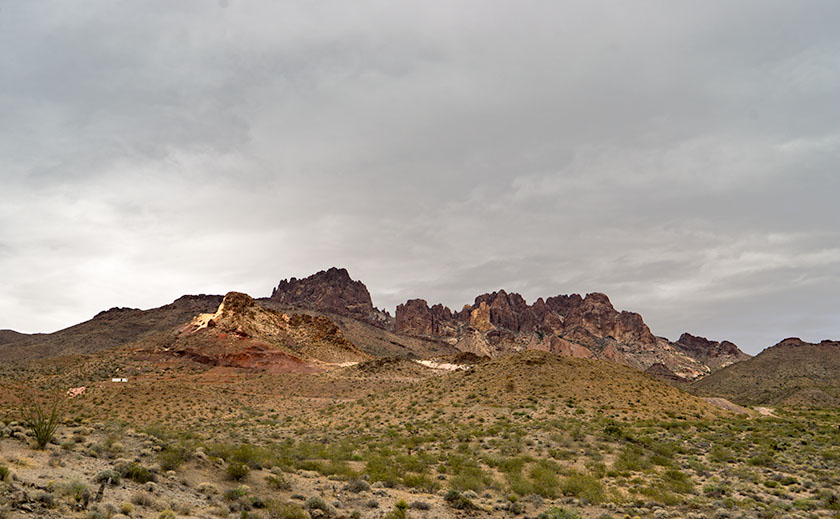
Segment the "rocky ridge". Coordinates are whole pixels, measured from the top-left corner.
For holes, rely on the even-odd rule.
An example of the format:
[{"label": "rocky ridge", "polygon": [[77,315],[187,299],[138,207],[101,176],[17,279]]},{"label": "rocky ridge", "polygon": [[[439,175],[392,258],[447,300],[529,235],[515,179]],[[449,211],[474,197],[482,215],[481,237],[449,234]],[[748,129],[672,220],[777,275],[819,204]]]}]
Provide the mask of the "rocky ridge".
[{"label": "rocky ridge", "polygon": [[530,306],[521,295],[501,290],[476,297],[474,303],[457,312],[439,304],[430,307],[423,299],[410,300],[397,307],[394,323],[397,332],[411,335],[437,337],[447,341],[459,350],[494,357],[527,349],[535,349],[573,357],[604,359],[645,370],[659,363],[670,372],[669,378],[694,379],[748,357],[729,341],[715,342],[685,333],[675,344],[654,335],[639,314],[615,309],[607,296],[601,293],[561,295],[537,300]]},{"label": "rocky ridge", "polygon": [[309,309],[337,314],[364,320],[376,320],[379,311],[374,309],[370,295],[365,285],[360,281],[351,279],[346,269],[333,267],[325,271],[322,271],[302,279],[291,278],[287,280],[282,280],[273,290],[269,299],[282,305],[292,308]]}]

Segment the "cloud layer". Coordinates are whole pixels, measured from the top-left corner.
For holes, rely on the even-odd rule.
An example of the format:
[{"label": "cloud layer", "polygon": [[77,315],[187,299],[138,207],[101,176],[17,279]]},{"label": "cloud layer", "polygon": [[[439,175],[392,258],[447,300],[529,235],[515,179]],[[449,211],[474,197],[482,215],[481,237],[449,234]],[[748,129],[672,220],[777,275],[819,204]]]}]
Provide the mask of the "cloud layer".
[{"label": "cloud layer", "polygon": [[412,296],[458,308],[479,293],[500,288],[521,292],[528,300],[559,293],[602,291],[619,307],[641,312],[654,332],[674,339],[684,330],[717,339],[729,338],[753,353],[791,334],[812,340],[840,337],[840,232],[835,204],[840,187],[840,39],[833,22],[840,14],[837,2],[588,2],[446,2],[411,5],[391,2],[102,2],[70,6],[63,2],[9,2],[0,9],[0,306],[0,328],[47,332],[81,321],[110,306],[158,307],[184,293],[242,291],[265,296],[279,279],[340,265],[367,284],[377,305],[390,308]]}]

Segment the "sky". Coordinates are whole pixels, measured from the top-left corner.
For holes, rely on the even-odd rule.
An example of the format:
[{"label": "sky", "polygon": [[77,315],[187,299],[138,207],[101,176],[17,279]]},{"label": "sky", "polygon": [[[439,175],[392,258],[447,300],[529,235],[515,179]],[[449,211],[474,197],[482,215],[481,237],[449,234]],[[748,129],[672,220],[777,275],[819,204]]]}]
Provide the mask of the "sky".
[{"label": "sky", "polygon": [[730,339],[751,354],[793,335],[812,341],[840,337],[840,35],[840,2],[831,1],[500,1],[354,2],[92,0],[84,2],[0,0],[0,328],[47,333],[83,321],[111,306],[153,308],[188,293],[224,293],[233,289],[265,297],[280,280],[340,265],[367,285],[376,306],[390,310],[410,297],[460,308],[479,294],[502,288],[521,293],[529,302],[555,294],[605,292],[617,308],[640,312],[654,333],[675,340],[684,330],[716,340]]}]

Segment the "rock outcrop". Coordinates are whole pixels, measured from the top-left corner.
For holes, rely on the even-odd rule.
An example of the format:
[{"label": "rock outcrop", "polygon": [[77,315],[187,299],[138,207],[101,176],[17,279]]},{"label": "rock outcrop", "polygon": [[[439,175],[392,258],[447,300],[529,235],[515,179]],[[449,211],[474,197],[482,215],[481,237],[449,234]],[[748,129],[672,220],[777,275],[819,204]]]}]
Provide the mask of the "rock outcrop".
[{"label": "rock outcrop", "polygon": [[290,308],[308,309],[342,315],[367,320],[375,320],[376,313],[373,307],[370,295],[366,287],[361,281],[353,280],[346,269],[334,267],[302,279],[293,278],[281,281],[273,290],[270,299]]},{"label": "rock outcrop", "polygon": [[692,335],[688,333],[683,333],[674,345],[681,349],[687,354],[702,361],[715,370],[725,367],[733,363],[750,358],[750,356],[744,353],[733,343],[729,341],[711,341],[705,338]]},{"label": "rock outcrop", "polygon": [[[659,364],[676,378],[693,379],[730,364],[749,357],[728,341],[714,342],[686,334],[676,344],[654,336],[640,314],[616,310],[607,296],[601,293],[561,295],[538,300],[529,305],[521,295],[501,290],[477,296],[472,305],[467,305],[459,312],[453,312],[441,305],[429,306],[425,300],[415,299],[398,306],[395,317],[396,332],[446,340],[462,351],[493,357],[527,349],[534,349],[574,357],[602,359],[628,365],[644,370]],[[664,370],[655,368],[662,375]]]},{"label": "rock outcrop", "polygon": [[269,371],[307,371],[324,363],[331,364],[363,361],[371,358],[344,337],[338,326],[326,317],[292,313],[283,313],[262,307],[246,294],[231,291],[225,297],[215,313],[199,315],[183,328],[171,348],[175,354],[208,364],[253,368],[259,368]]}]

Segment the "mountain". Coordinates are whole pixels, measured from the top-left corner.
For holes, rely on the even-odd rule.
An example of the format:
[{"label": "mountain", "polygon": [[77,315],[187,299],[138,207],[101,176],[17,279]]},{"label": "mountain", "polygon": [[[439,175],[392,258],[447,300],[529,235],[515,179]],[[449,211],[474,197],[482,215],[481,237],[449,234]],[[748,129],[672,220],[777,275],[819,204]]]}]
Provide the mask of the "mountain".
[{"label": "mountain", "polygon": [[712,396],[721,396],[744,405],[793,405],[807,407],[827,407],[840,405],[840,341],[823,341],[817,344],[805,342],[797,338],[789,338],[763,351],[754,357],[722,369],[692,384],[691,389],[698,394]]},{"label": "mountain", "polygon": [[376,313],[370,295],[365,285],[360,281],[352,280],[346,269],[333,267],[325,271],[321,271],[303,279],[297,279],[293,277],[287,280],[282,280],[273,290],[270,299],[284,306],[322,311],[367,320],[374,320]]},{"label": "mountain", "polygon": [[226,295],[216,311],[199,315],[182,328],[173,342],[165,346],[163,350],[204,364],[253,368],[276,372],[312,370],[320,365],[364,361],[371,358],[344,337],[340,329],[326,317],[283,313],[260,306],[247,294],[231,292]]},{"label": "mountain", "polygon": [[[340,331],[342,340],[351,344],[363,355],[377,357],[425,358],[469,352],[480,356],[496,357],[524,350],[539,350],[566,356],[607,360],[631,366],[643,371],[660,364],[652,373],[672,380],[692,380],[749,357],[728,341],[712,341],[685,333],[675,343],[654,335],[639,314],[615,309],[608,297],[601,293],[557,295],[528,304],[521,295],[502,290],[477,296],[473,303],[456,312],[440,304],[430,306],[424,299],[412,299],[397,307],[395,317],[374,307],[368,289],[361,281],[352,279],[346,269],[333,267],[304,278],[283,280],[272,291],[270,297],[255,301],[251,307],[287,315],[316,328],[334,326]],[[198,315],[215,313],[222,302],[222,296],[183,296],[167,306],[149,310],[116,308],[100,313],[91,320],[55,333],[21,336],[4,333],[6,344],[0,342],[0,353],[8,360],[23,360],[67,354],[89,354],[136,342],[163,347],[170,345],[171,334]],[[292,340],[286,353],[325,362],[354,355],[322,356],[300,351]],[[283,340],[269,340],[268,331],[253,329],[247,334],[275,347],[284,347]]]},{"label": "mountain", "polygon": [[5,330],[0,330],[0,345],[5,344],[12,343],[23,339],[30,336],[27,334],[25,334],[11,330],[3,329]]},{"label": "mountain", "polygon": [[393,326],[397,332],[415,336],[431,337],[445,340],[460,350],[493,357],[527,349],[537,349],[567,356],[603,359],[629,365],[641,370],[660,364],[678,378],[691,380],[749,357],[729,341],[715,342],[685,333],[675,344],[654,335],[639,314],[615,309],[606,295],[601,293],[562,295],[537,300],[530,306],[521,295],[501,290],[476,297],[474,303],[457,312],[439,304],[430,307],[424,299],[413,299],[397,307]]},{"label": "mountain", "polygon": [[0,357],[7,361],[27,360],[69,354],[88,354],[110,349],[165,331],[172,330],[187,322],[199,313],[215,311],[222,300],[222,295],[184,295],[170,304],[144,311],[132,308],[114,308],[101,312],[90,320],[53,333],[28,335],[14,342],[4,344],[0,343]]}]

